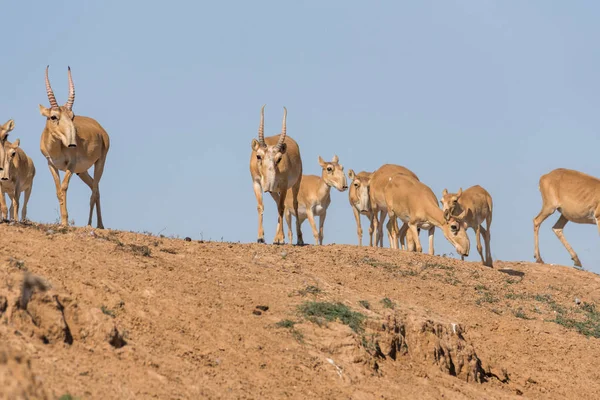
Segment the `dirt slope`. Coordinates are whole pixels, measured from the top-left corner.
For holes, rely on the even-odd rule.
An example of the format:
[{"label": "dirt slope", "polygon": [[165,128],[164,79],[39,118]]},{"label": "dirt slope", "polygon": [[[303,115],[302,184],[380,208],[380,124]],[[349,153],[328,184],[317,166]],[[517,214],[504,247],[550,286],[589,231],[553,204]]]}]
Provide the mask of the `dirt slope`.
[{"label": "dirt slope", "polygon": [[34,226],[2,226],[0,234],[0,398],[58,398],[66,393],[81,399],[313,398],[384,399],[403,398],[600,398],[600,374],[595,366],[600,356],[600,315],[594,307],[600,300],[600,276],[566,267],[497,261],[492,269],[450,258],[352,246],[297,247],[250,244],[205,243],[115,231]]}]

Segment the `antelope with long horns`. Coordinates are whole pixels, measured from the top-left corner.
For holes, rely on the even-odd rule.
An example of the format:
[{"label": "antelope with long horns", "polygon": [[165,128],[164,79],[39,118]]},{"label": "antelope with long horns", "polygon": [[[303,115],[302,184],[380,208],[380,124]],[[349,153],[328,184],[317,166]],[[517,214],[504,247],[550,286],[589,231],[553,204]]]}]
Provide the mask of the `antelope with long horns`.
[{"label": "antelope with long horns", "polygon": [[[20,198],[21,193],[24,192],[24,200],[22,210],[22,221],[27,220],[27,205],[31,194],[33,181],[35,174],[35,167],[31,158],[27,156],[23,150],[19,147],[21,141],[18,139],[11,143],[7,140],[9,132],[14,128],[14,121],[10,120],[0,128],[0,207],[3,220],[11,219],[18,222]],[[5,193],[11,199],[10,215],[6,205]]]},{"label": "antelope with long horns", "polygon": [[[335,187],[338,191],[343,192],[348,188],[345,175],[343,170],[343,166],[339,163],[339,159],[336,154],[330,162],[326,162],[319,156],[318,160],[322,170],[321,177],[314,175],[303,175],[298,196],[298,210],[296,213],[293,209],[291,188],[288,192],[285,202],[285,216],[288,228],[288,235],[290,243],[293,241],[291,222],[293,216],[300,220],[301,225],[307,218],[311,226],[316,244],[322,245],[324,234],[323,233],[327,210],[331,202],[330,192],[331,187]],[[319,215],[319,228],[317,229],[314,218]]]},{"label": "antelope with long horns", "polygon": [[[253,183],[254,192],[257,200],[258,222],[258,243],[264,243],[263,214],[264,210],[263,201],[263,192],[269,192],[276,203],[278,211],[278,221],[274,244],[285,244],[285,239],[283,225],[283,220],[286,200],[288,192],[291,188],[292,208],[297,216],[298,212],[298,195],[302,178],[302,162],[299,147],[295,140],[288,136],[286,132],[286,123],[287,111],[285,106],[281,134],[264,138],[264,104],[261,109],[261,116],[257,139],[253,139],[251,143],[250,171]],[[297,245],[304,245],[299,219],[296,219]]]},{"label": "antelope with long horns", "polygon": [[[97,214],[97,227],[102,230],[103,226],[100,203],[99,182],[102,176],[108,151],[110,146],[109,136],[102,126],[94,119],[82,116],[76,116],[72,109],[75,98],[75,91],[70,68],[68,68],[69,94],[67,102],[62,106],[58,105],[49,81],[47,66],[46,71],[46,90],[50,104],[50,108],[39,105],[40,112],[46,119],[46,124],[41,136],[40,150],[48,162],[48,166],[55,182],[56,192],[59,202],[62,225],[68,225],[67,198],[67,191],[72,174],[77,174],[86,185],[91,188],[90,207],[88,225],[91,226],[93,211],[95,205]],[[94,166],[94,177],[92,178],[88,172],[92,165]],[[60,180],[59,170],[65,172],[62,184]]]},{"label": "antelope with long horns", "polygon": [[581,267],[582,265],[576,253],[564,237],[563,230],[568,221],[581,224],[596,224],[600,233],[600,179],[578,171],[560,168],[541,176],[539,183],[539,188],[543,202],[541,212],[533,219],[534,229],[534,256],[537,263],[543,263],[539,249],[539,228],[543,221],[557,210],[562,214],[552,228],[558,238],[570,254],[575,266]]}]

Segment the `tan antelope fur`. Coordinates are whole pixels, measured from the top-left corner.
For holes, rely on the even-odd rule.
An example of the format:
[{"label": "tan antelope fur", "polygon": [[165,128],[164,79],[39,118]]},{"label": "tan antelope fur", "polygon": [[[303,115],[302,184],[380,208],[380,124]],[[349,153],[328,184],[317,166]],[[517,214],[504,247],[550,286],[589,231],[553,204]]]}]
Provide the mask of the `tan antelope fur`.
[{"label": "tan antelope fur", "polygon": [[[269,192],[276,203],[278,211],[278,221],[274,244],[285,244],[283,225],[283,219],[288,189],[291,189],[292,203],[292,208],[297,215],[298,209],[298,195],[302,178],[302,162],[298,144],[286,134],[286,121],[287,111],[285,107],[282,125],[282,130],[280,134],[264,138],[264,104],[261,109],[261,116],[257,139],[253,139],[251,144],[252,150],[250,160],[250,171],[253,182],[254,192],[257,200],[258,222],[258,243],[264,243],[263,214],[264,210],[263,201],[263,192]],[[302,246],[303,242],[299,219],[296,219],[297,244]]]},{"label": "tan antelope fur", "polygon": [[[384,189],[391,177],[397,174],[403,174],[412,177],[418,181],[419,179],[416,174],[404,167],[392,164],[384,164],[371,175],[369,182],[369,190],[370,202],[373,218],[373,227],[375,234],[375,246],[383,247],[383,223],[388,214],[386,201],[384,193]],[[403,226],[400,232],[400,240],[404,249],[403,239],[405,231],[407,233],[407,242],[413,241],[411,231],[407,232],[408,226]],[[397,245],[393,246],[390,241],[390,247],[396,248]],[[387,237],[391,240],[391,237]]]},{"label": "tan antelope fur", "polygon": [[[18,139],[11,143],[7,141],[8,134],[14,127],[14,121],[10,120],[0,128],[0,188],[1,192],[0,197],[0,204],[2,219],[18,221],[20,198],[21,193],[24,192],[24,198],[22,210],[22,221],[27,220],[27,205],[31,194],[33,181],[35,174],[35,168],[33,162],[19,146],[21,141]],[[11,200],[10,215],[6,205],[5,194],[7,194]]]},{"label": "tan antelope fur", "polygon": [[[335,187],[338,191],[343,192],[348,188],[345,175],[343,170],[343,166],[339,163],[339,159],[336,154],[330,162],[326,162],[319,156],[318,160],[323,172],[320,177],[315,175],[303,175],[298,195],[298,209],[297,213],[294,211],[292,201],[292,189],[288,189],[288,193],[285,202],[285,216],[288,227],[288,232],[289,242],[292,243],[293,237],[291,225],[293,215],[300,220],[301,225],[307,218],[311,226],[316,244],[322,245],[323,239],[323,231],[327,210],[331,202],[330,192],[331,187]],[[314,218],[315,216],[319,216],[319,228],[317,229]]]},{"label": "tan antelope fur", "polygon": [[350,179],[349,192],[349,201],[353,211],[357,226],[357,231],[359,246],[362,246],[362,236],[363,232],[360,219],[361,214],[366,215],[369,220],[369,246],[373,246],[373,217],[370,204],[369,193],[369,180],[372,173],[370,172],[362,171],[357,174],[351,168],[348,172],[348,178]]},{"label": "tan antelope fur", "polygon": [[596,224],[600,233],[600,179],[575,170],[560,168],[541,176],[539,182],[539,188],[543,202],[541,211],[534,219],[534,256],[537,263],[543,263],[539,249],[539,228],[543,221],[558,210],[561,215],[552,229],[558,238],[570,254],[575,266],[581,267],[582,265],[577,255],[564,236],[563,229],[569,221],[581,224]]},{"label": "tan antelope fur", "polygon": [[[48,166],[53,177],[60,206],[61,224],[68,225],[67,199],[67,191],[72,174],[77,174],[86,185],[91,188],[90,207],[88,223],[91,227],[94,206],[96,206],[98,228],[103,228],[100,201],[99,182],[102,176],[110,143],[108,134],[98,122],[92,118],[81,116],[75,116],[72,109],[75,98],[75,91],[70,68],[68,69],[69,91],[68,99],[64,106],[58,105],[49,81],[47,66],[46,71],[46,89],[51,108],[39,105],[40,112],[46,119],[46,124],[41,136],[40,150],[48,162]],[[87,171],[94,165],[94,176],[93,179]],[[59,170],[65,172],[62,184],[60,180]]]},{"label": "tan antelope fur", "polygon": [[[489,266],[493,266],[490,245],[490,227],[492,220],[492,213],[493,205],[491,196],[482,186],[476,185],[467,189],[463,192],[461,187],[457,193],[449,193],[447,189],[443,190],[442,197],[440,201],[444,215],[444,218],[448,221],[450,217],[467,222],[466,225],[474,230],[476,235],[477,249],[482,261],[483,265]],[[480,236],[485,240],[486,254],[484,259]],[[487,228],[486,230],[482,225],[485,220]]]},{"label": "tan antelope fur", "polygon": [[398,228],[396,217],[408,225],[408,229],[412,234],[417,253],[422,251],[418,233],[418,228],[428,229],[429,233],[429,254],[434,255],[434,240],[435,227],[440,228],[446,238],[456,249],[461,256],[468,256],[470,244],[466,231],[466,223],[452,218],[448,221],[444,218],[443,211],[439,208],[437,199],[433,191],[426,185],[410,176],[402,174],[397,174],[390,178],[383,191],[386,202],[389,219],[387,226],[389,233],[392,237],[392,246],[397,248]]}]

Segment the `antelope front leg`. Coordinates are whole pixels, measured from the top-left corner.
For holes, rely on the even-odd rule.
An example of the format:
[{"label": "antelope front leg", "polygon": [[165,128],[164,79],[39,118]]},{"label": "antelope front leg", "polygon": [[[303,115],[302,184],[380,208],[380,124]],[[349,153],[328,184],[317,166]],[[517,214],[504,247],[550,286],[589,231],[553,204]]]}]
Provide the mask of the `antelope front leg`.
[{"label": "antelope front leg", "polygon": [[434,240],[435,226],[433,226],[428,230],[429,240],[429,252],[427,252],[431,255],[434,255]]},{"label": "antelope front leg", "polygon": [[[285,237],[284,232],[283,225],[285,206],[286,190],[282,190],[278,196],[271,192],[272,197],[276,200],[277,204],[278,212],[278,222],[277,226],[276,233],[273,244],[285,244]],[[298,225],[298,218],[296,218],[297,223]]]},{"label": "antelope front leg", "polygon": [[292,219],[291,211],[288,209],[285,210],[285,211],[285,216],[286,222],[288,229],[288,239],[290,244],[293,243],[292,221]]},{"label": "antelope front leg", "polygon": [[321,245],[323,244],[324,234],[324,224],[326,217],[326,211],[323,211],[323,213],[319,218],[319,244]]},{"label": "antelope front leg", "polygon": [[264,237],[263,220],[263,214],[264,210],[262,189],[259,182],[255,181],[254,180],[253,185],[254,191],[257,202],[258,220],[258,236],[257,243],[265,243]]},{"label": "antelope front leg", "polygon": [[553,231],[570,254],[575,266],[578,267],[582,267],[581,263],[577,255],[564,236],[563,231],[564,227],[568,221],[562,214],[558,220],[553,227]]},{"label": "antelope front leg", "polygon": [[410,231],[413,237],[413,241],[415,249],[415,251],[421,253],[422,251],[422,247],[420,241],[418,232],[416,224],[408,223],[408,228]]},{"label": "antelope front leg", "polygon": [[[293,202],[292,200],[293,209],[297,217],[299,214],[298,209],[299,205],[298,200],[299,188],[300,190],[301,176],[296,183],[292,188]],[[299,218],[296,218],[297,243],[300,246],[304,245],[302,232],[301,229],[301,222]],[[284,196],[285,198],[285,193]]]},{"label": "antelope front leg", "polygon": [[68,170],[65,174],[62,186],[61,184],[59,172],[57,168],[49,161],[48,162],[49,169],[52,175],[55,182],[56,192],[59,202],[61,218],[61,224],[67,226],[68,226],[68,217],[66,205],[66,190],[62,189],[66,182],[67,189],[71,173]]},{"label": "antelope front leg", "polygon": [[379,217],[379,211],[377,208],[373,208],[372,213],[372,222],[373,230],[375,238],[374,242],[374,246],[377,247],[379,242],[379,227],[380,221],[378,217]]},{"label": "antelope front leg", "polygon": [[[485,256],[485,261],[482,262],[484,266],[487,266],[492,267],[492,263],[490,245],[490,238],[489,229],[487,230],[481,225],[480,224],[480,229],[482,238],[483,238],[486,249]],[[482,260],[483,260],[483,256],[482,255]]]},{"label": "antelope front leg", "polygon": [[319,233],[315,224],[313,210],[309,208],[308,208],[306,214],[307,212],[307,217],[311,226],[313,233],[313,234],[315,241],[315,245],[319,245]]},{"label": "antelope front leg", "polygon": [[378,233],[379,247],[383,247],[383,224],[385,220],[387,214],[387,210],[381,210],[380,212],[379,219],[379,223],[378,228],[379,232]]},{"label": "antelope front leg", "polygon": [[546,204],[544,204],[539,214],[535,217],[533,221],[534,225],[534,257],[537,263],[543,263],[540,253],[539,248],[539,229],[544,220],[546,219],[555,212],[554,208],[546,206]]},{"label": "antelope front leg", "polygon": [[[362,236],[363,232],[362,230],[359,211],[354,206],[352,207],[354,216],[356,221],[357,227],[358,245],[362,247]],[[372,242],[372,237],[371,240]]]},{"label": "antelope front leg", "polygon": [[1,214],[2,218],[3,221],[7,221],[9,217],[8,216],[8,209],[6,203],[5,193],[3,189],[1,192],[0,201]]},{"label": "antelope front leg", "polygon": [[485,261],[483,253],[483,249],[481,243],[481,236],[485,236],[483,232],[486,230],[480,225],[479,223],[475,231],[476,235],[477,250],[481,258],[483,266],[484,264],[485,266]]},{"label": "antelope front leg", "polygon": [[25,190],[24,197],[24,201],[22,209],[22,217],[21,219],[23,222],[27,220],[27,207],[29,199],[31,194],[32,188],[32,184],[30,184],[29,188]]},{"label": "antelope front leg", "polygon": [[373,243],[374,223],[374,218],[373,213],[369,213],[368,216],[370,225],[369,226],[369,246],[372,247],[373,247]]},{"label": "antelope front leg", "polygon": [[19,185],[15,185],[15,189],[13,194],[11,197],[11,217],[15,222],[19,221],[18,215],[19,211],[20,191]]}]

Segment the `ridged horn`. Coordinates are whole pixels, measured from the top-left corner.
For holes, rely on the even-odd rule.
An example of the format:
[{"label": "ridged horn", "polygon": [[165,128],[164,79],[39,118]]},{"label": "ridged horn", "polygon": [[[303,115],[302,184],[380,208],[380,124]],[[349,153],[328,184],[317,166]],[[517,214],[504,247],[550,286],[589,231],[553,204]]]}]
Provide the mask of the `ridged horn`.
[{"label": "ridged horn", "polygon": [[68,68],[69,92],[69,96],[67,102],[65,103],[65,107],[66,107],[70,110],[72,110],[75,98],[75,91],[71,73],[70,66]]},{"label": "ridged horn", "polygon": [[261,111],[261,116],[260,123],[258,131],[258,139],[259,143],[262,147],[266,147],[266,144],[264,138],[264,109],[266,105],[266,104],[262,106]]},{"label": "ridged horn", "polygon": [[51,108],[59,108],[59,107],[50,84],[50,83],[48,75],[49,64],[46,69],[45,78],[47,95],[51,106]]},{"label": "ridged horn", "polygon": [[282,124],[282,130],[277,145],[276,145],[278,150],[280,150],[285,140],[286,136],[286,124],[287,110],[284,106],[284,112]]}]

